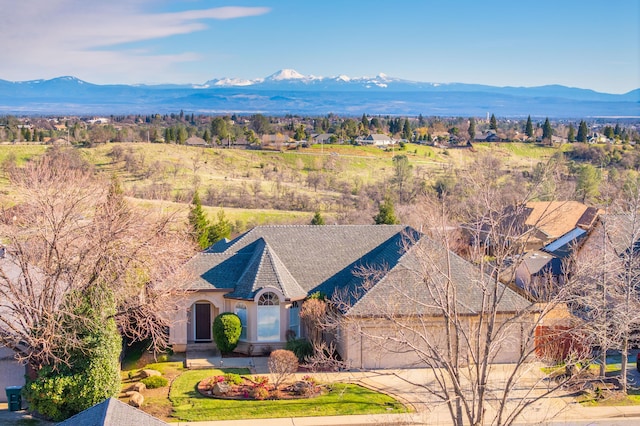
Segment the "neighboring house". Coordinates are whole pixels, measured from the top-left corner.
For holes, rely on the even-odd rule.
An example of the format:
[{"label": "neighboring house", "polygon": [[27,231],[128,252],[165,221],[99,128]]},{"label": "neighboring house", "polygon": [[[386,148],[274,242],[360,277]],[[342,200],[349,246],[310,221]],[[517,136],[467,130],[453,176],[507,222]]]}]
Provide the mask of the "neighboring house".
[{"label": "neighboring house", "polygon": [[281,144],[288,143],[293,141],[290,137],[285,135],[279,134],[266,134],[261,137],[262,145]]},{"label": "neighboring house", "polygon": [[537,230],[537,240],[533,239],[530,243],[538,246],[536,248],[549,244],[577,228],[589,231],[596,223],[600,210],[594,207],[590,207],[582,203],[575,201],[542,201],[526,203],[528,214],[525,220],[525,225],[529,226]]},{"label": "neighboring house", "polygon": [[539,250],[535,250],[527,253],[522,257],[516,269],[515,282],[517,286],[527,291],[535,297],[540,296],[540,291],[553,291],[553,286],[564,284],[565,274],[569,273],[569,262],[572,254],[581,248],[581,246],[588,235],[586,230],[579,228],[575,228]]},{"label": "neighboring house", "polygon": [[[302,337],[299,311],[303,301],[312,293],[321,292],[330,297],[341,296],[346,303],[341,311],[342,325],[334,336],[339,353],[349,368],[393,368],[419,365],[418,359],[409,351],[405,354],[397,354],[393,348],[379,348],[374,340],[365,338],[354,330],[353,323],[368,324],[384,333],[392,333],[393,326],[377,317],[383,305],[393,304],[394,314],[408,318],[427,317],[436,330],[440,329],[442,319],[437,309],[430,309],[429,294],[420,275],[415,273],[421,262],[418,253],[426,247],[441,256],[449,254],[451,277],[461,295],[460,310],[472,323],[479,310],[482,298],[470,283],[483,277],[475,266],[438,246],[426,237],[409,227],[399,225],[301,226],[258,226],[231,241],[222,241],[191,259],[186,268],[195,278],[188,284],[188,295],[181,304],[182,308],[174,318],[169,338],[175,352],[184,352],[212,342],[212,320],[221,312],[235,312],[242,320],[242,332],[237,351],[249,354],[262,354],[285,345],[288,336]],[[500,310],[505,313],[517,311],[528,303],[515,292],[507,288]],[[514,361],[522,335],[509,336],[510,345],[499,352],[495,362]],[[363,271],[373,271],[371,280],[367,280]]]},{"label": "neighboring house", "polygon": [[588,143],[594,144],[599,143],[609,143],[612,141],[604,135],[600,133],[594,133],[588,136]]},{"label": "neighboring house", "polygon": [[640,254],[640,225],[634,222],[634,218],[628,214],[601,214],[598,222],[584,244],[583,249],[587,252],[592,251],[597,253],[603,251],[603,246],[606,240],[606,245],[612,249],[612,253],[620,257],[634,257]]},{"label": "neighboring house", "polygon": [[196,136],[192,136],[185,141],[185,145],[190,146],[202,147],[206,147],[209,146],[206,141],[202,138]]},{"label": "neighboring house", "polygon": [[139,409],[133,407],[120,401],[116,398],[110,398],[83,411],[56,425],[57,426],[124,426],[128,425],[143,426],[159,426],[168,424],[150,415]]},{"label": "neighboring house", "polygon": [[396,141],[391,137],[383,134],[371,134],[361,140],[363,144],[368,144],[376,146],[386,146],[390,145],[395,144]]},{"label": "neighboring house", "polygon": [[336,136],[333,134],[326,133],[322,134],[312,135],[312,142],[315,144],[330,144],[331,142],[331,138]]},{"label": "neighboring house", "polygon": [[15,353],[10,349],[6,347],[0,346],[0,402],[7,402],[7,397],[4,389],[9,386],[23,386],[25,383],[25,366],[17,361],[15,357]]},{"label": "neighboring house", "polygon": [[500,138],[494,130],[490,130],[485,133],[476,132],[475,136],[474,137],[474,141],[479,142],[500,142],[501,140]]},{"label": "neighboring house", "polygon": [[[480,237],[483,243],[490,247],[491,242],[487,240],[489,236],[490,227],[489,223],[496,222],[498,227],[504,228],[504,232],[498,229],[498,233],[517,239],[524,245],[521,249],[526,252],[539,249],[557,240],[577,228],[590,232],[596,222],[601,210],[575,201],[540,201],[538,202],[530,202],[520,208],[512,207],[501,213],[499,219],[489,220],[485,219],[478,223],[481,227]],[[466,227],[473,239],[478,224],[471,224]]]},{"label": "neighboring house", "polygon": [[[16,353],[11,349],[4,346],[0,345],[0,402],[7,402],[7,397],[4,389],[8,386],[24,386],[26,370],[25,365],[19,362],[15,357]],[[19,276],[21,272],[18,266],[7,258],[5,254],[5,248],[0,245],[0,273],[9,280],[13,282]],[[5,306],[0,306],[0,310],[6,310],[11,308]],[[0,326],[0,332],[3,332],[3,328]]]}]

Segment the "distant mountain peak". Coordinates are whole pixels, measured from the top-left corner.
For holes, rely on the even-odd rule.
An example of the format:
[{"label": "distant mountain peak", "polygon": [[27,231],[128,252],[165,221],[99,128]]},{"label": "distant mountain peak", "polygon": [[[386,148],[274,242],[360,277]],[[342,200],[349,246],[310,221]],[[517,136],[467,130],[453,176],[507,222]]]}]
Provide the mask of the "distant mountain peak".
[{"label": "distant mountain peak", "polygon": [[295,80],[300,80],[309,78],[305,76],[293,69],[282,69],[267,77],[266,80],[272,81]]},{"label": "distant mountain peak", "polygon": [[48,81],[60,81],[73,82],[79,84],[85,84],[85,82],[76,77],[72,76],[59,76],[61,77],[54,78]]}]

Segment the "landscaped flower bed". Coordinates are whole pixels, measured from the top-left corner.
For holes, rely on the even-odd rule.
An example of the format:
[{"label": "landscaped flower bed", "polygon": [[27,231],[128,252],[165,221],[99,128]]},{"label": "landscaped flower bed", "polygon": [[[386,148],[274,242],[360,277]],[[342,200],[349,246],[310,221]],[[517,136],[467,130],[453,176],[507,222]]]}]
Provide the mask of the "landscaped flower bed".
[{"label": "landscaped flower bed", "polygon": [[223,399],[248,400],[284,399],[310,398],[321,395],[326,390],[324,386],[318,384],[314,378],[308,375],[303,377],[302,379],[276,389],[274,385],[270,383],[268,376],[241,376],[237,374],[229,373],[228,374],[213,376],[200,381],[197,386],[198,392],[204,396]]}]

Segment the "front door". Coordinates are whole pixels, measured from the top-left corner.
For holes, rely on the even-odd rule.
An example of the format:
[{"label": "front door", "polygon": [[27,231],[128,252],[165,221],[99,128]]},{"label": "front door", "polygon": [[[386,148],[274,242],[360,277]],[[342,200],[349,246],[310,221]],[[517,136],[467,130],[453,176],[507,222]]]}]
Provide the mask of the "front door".
[{"label": "front door", "polygon": [[211,327],[211,305],[208,303],[195,303],[195,341],[210,341],[211,339],[212,328]]}]

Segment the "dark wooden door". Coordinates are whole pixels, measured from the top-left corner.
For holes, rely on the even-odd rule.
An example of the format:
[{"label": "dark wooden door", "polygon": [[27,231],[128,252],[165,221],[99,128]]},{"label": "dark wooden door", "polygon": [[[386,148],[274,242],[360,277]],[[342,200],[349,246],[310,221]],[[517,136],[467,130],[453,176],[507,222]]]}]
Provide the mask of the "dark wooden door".
[{"label": "dark wooden door", "polygon": [[211,340],[211,335],[212,331],[211,326],[211,311],[210,304],[195,304],[195,341],[207,340]]}]

